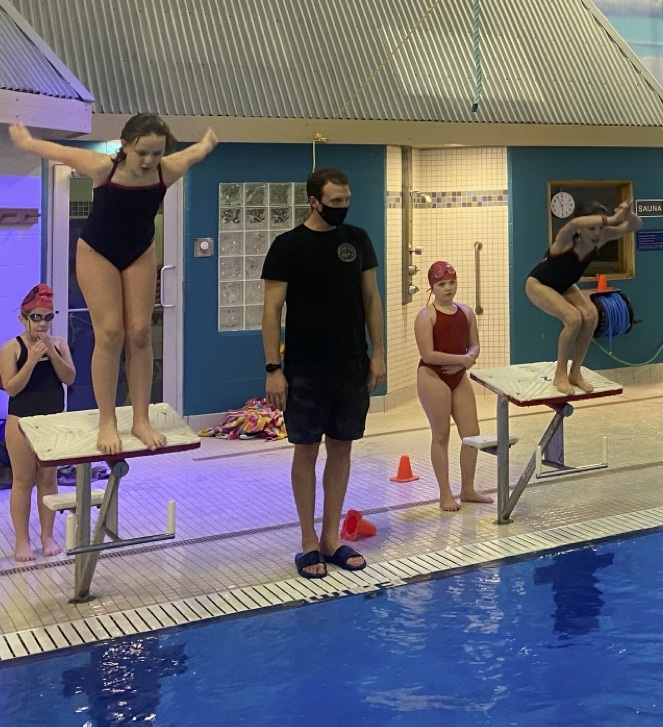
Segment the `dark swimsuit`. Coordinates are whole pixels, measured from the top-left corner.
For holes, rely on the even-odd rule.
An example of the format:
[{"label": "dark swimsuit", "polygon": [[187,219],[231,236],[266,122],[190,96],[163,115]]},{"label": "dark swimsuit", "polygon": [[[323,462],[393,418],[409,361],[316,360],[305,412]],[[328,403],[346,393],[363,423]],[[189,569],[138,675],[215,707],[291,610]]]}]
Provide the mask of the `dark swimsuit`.
[{"label": "dark swimsuit", "polygon": [[[458,355],[465,355],[467,351],[467,342],[469,330],[469,322],[466,315],[460,306],[456,306],[456,312],[451,315],[445,314],[436,309],[436,319],[433,329],[433,347],[436,352]],[[448,374],[442,371],[440,365],[429,364],[420,359],[418,367],[427,367],[434,371],[443,382],[453,391],[459,384],[465,375],[465,370],[452,374]]]},{"label": "dark swimsuit", "polygon": [[117,184],[111,181],[119,163],[115,162],[106,183],[93,189],[93,202],[90,214],[83,226],[80,236],[92,249],[102,255],[121,271],[127,268],[141,256],[151,245],[155,234],[154,220],[167,190],[162,177],[161,165],[158,166],[159,184],[142,187],[134,187]]},{"label": "dark swimsuit", "polygon": [[[18,394],[9,398],[8,407],[8,414],[20,417],[52,414],[62,412],[64,408],[64,388],[49,358],[45,357],[38,361],[27,384]],[[28,349],[21,336],[17,337],[21,351],[17,360],[17,371],[24,367],[28,357]]]},{"label": "dark swimsuit", "polygon": [[580,259],[575,249],[577,237],[573,240],[573,246],[568,250],[555,256],[548,251],[543,259],[530,273],[528,277],[532,277],[545,285],[562,294],[579,281],[590,262],[597,251],[596,247],[587,254],[584,258]]}]

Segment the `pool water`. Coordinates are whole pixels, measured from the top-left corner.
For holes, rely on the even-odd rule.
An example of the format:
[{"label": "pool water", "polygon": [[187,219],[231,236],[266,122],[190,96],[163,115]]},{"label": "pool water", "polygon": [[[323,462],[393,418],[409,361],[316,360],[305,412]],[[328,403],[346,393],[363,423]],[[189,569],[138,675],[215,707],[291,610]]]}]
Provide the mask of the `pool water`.
[{"label": "pool water", "polygon": [[147,725],[166,727],[250,725],[254,727],[426,726],[543,725],[646,727],[663,724],[663,534],[657,533],[393,588],[368,597],[356,596],[241,618],[214,621],[139,639],[124,640],[0,668],[0,723],[1,727]]}]

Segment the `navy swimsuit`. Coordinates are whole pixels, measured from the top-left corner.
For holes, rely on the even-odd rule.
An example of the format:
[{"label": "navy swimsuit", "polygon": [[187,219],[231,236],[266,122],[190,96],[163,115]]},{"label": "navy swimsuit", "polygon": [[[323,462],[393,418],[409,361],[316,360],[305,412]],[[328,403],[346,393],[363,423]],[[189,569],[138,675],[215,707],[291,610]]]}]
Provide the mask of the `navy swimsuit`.
[{"label": "navy swimsuit", "polygon": [[573,246],[568,250],[555,256],[548,251],[543,259],[530,273],[528,277],[532,277],[561,294],[579,281],[598,249],[594,248],[584,258],[580,259],[575,249],[576,239],[574,239]]},{"label": "navy swimsuit", "polygon": [[[20,417],[52,414],[62,412],[64,408],[64,388],[49,358],[45,357],[37,363],[27,384],[18,394],[9,398],[8,407],[8,414]],[[28,359],[28,349],[22,338],[18,336],[20,351],[17,361],[17,370],[22,369]]]},{"label": "navy swimsuit", "polygon": [[124,270],[139,258],[151,245],[155,234],[154,220],[167,190],[162,177],[161,165],[158,166],[159,184],[143,187],[136,187],[120,185],[111,181],[118,166],[115,161],[106,183],[93,189],[92,211],[83,226],[80,236],[91,248],[106,258],[120,271]]}]

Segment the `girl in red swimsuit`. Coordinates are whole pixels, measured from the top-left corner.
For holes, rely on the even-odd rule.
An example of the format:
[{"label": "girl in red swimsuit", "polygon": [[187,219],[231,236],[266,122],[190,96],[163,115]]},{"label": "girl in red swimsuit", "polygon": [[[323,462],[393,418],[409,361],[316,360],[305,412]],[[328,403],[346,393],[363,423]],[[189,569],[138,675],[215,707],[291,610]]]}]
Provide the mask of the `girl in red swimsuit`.
[{"label": "girl in red swimsuit", "polygon": [[191,165],[202,160],[219,142],[210,128],[199,142],[165,157],[164,153],[174,148],[175,140],[163,120],[154,114],[138,114],[127,122],[121,134],[121,148],[114,156],[33,138],[23,124],[10,125],[9,134],[15,146],[49,160],[64,163],[93,180],[93,207],[77,245],[76,275],[90,314],[94,335],[94,347],[91,369],[94,394],[99,412],[99,429],[97,445],[100,452],[110,455],[120,452],[122,445],[117,429],[115,403],[121,351],[125,351],[126,372],[133,411],[132,434],[143,442],[147,449],[154,450],[167,444],[165,436],[150,425],[148,413],[152,383],[153,358],[151,340],[151,323],[155,297],[157,263],[153,240],[155,216],[167,188],[183,176]]},{"label": "girl in red swimsuit", "polygon": [[[454,303],[457,286],[456,272],[448,262],[436,261],[429,270],[428,275],[433,301],[419,312],[415,321],[415,336],[421,358],[417,373],[417,390],[420,401],[430,423],[432,432],[431,460],[440,490],[440,507],[447,511],[456,511],[461,508],[450,490],[448,451],[451,418],[455,421],[460,438],[479,435],[479,428],[475,396],[466,371],[475,364],[480,351],[477,321],[474,313],[468,305]],[[462,444],[460,455],[461,485],[460,501],[490,503],[493,498],[476,492],[474,482],[478,449]]]}]

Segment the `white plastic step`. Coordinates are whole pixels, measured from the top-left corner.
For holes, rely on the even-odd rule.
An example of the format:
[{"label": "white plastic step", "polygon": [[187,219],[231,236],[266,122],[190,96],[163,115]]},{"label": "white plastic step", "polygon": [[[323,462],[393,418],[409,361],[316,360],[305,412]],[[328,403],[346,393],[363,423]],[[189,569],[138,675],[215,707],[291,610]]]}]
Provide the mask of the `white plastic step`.
[{"label": "white plastic step", "polygon": [[[50,509],[54,511],[59,511],[70,510],[75,511],[76,507],[76,492],[52,495],[47,495],[43,497],[44,504]],[[105,493],[104,489],[96,488],[91,490],[91,505],[99,507],[103,500]]]},{"label": "white plastic step", "polygon": [[[481,434],[476,436],[464,437],[462,440],[463,444],[482,450],[497,448],[498,444],[498,438],[496,434]],[[514,436],[509,436],[509,447],[518,442],[518,438]]]}]

